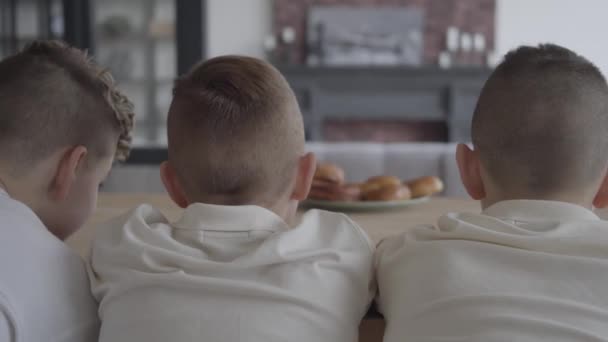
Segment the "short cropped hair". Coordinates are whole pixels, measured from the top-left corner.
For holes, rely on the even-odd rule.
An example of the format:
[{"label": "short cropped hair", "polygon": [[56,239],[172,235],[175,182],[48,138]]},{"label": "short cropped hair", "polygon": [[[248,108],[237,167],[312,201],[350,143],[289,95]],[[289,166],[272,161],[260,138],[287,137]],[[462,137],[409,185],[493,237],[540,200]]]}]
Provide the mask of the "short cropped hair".
[{"label": "short cropped hair", "polygon": [[302,116],[294,93],[280,72],[268,63],[251,57],[235,56],[221,56],[201,63],[175,82],[174,95],[168,117],[168,142],[169,162],[175,169],[178,177],[190,201],[211,202],[218,204],[264,204],[275,203],[279,196],[287,192],[293,178],[298,159],[304,153],[304,132]]},{"label": "short cropped hair", "polygon": [[7,161],[18,170],[42,160],[58,149],[67,146],[84,145],[95,157],[108,156],[111,152],[106,150],[112,141],[117,142],[116,155],[117,160],[124,160],[128,155],[133,124],[133,104],[114,87],[114,82],[110,73],[93,62],[86,53],[59,41],[36,41],[27,46],[21,51],[5,59],[0,62],[0,160]]},{"label": "short cropped hair", "polygon": [[524,46],[508,53],[501,64],[494,70],[483,88],[475,110],[472,125],[472,141],[479,153],[482,164],[496,184],[504,190],[539,195],[546,195],[574,191],[583,191],[605,174],[608,161],[608,86],[604,77],[597,67],[583,57],[565,48],[550,43],[536,47]]}]

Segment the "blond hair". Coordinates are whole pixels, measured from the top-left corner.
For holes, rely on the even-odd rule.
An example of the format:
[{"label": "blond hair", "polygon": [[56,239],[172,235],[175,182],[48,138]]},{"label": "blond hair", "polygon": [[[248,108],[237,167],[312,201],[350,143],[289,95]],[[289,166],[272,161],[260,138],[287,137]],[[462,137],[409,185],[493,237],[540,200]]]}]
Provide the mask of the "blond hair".
[{"label": "blond hair", "polygon": [[191,201],[208,202],[226,204],[254,204],[267,205],[289,190],[298,160],[304,149],[304,131],[301,113],[293,92],[280,72],[269,64],[254,58],[239,56],[224,56],[211,59],[198,65],[175,83],[174,96],[168,118],[169,161],[174,167],[186,194]]},{"label": "blond hair", "polygon": [[134,113],[132,103],[115,88],[114,81],[110,73],[98,65],[84,52],[59,41],[37,41],[30,44],[18,53],[0,62],[0,127],[0,147],[1,159],[22,164],[30,164],[42,159],[60,147],[80,145],[87,146],[95,155],[106,155],[109,139],[116,139],[117,145],[115,157],[120,160],[126,159],[129,152]]}]

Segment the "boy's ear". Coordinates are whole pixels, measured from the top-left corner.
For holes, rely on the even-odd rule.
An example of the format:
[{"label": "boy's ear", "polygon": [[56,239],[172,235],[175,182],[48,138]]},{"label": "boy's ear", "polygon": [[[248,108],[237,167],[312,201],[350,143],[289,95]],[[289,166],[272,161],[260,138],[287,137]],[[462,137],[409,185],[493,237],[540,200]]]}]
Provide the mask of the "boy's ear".
[{"label": "boy's ear", "polygon": [[77,146],[68,149],[63,153],[50,186],[50,191],[51,199],[57,201],[62,201],[66,199],[69,194],[73,184],[76,179],[76,173],[79,167],[82,167],[82,163],[84,162],[84,158],[87,154],[87,148],[83,146]]},{"label": "boy's ear", "polygon": [[593,201],[593,203],[594,207],[599,208],[604,208],[608,206],[608,172],[604,177],[601,184],[599,189]]},{"label": "boy's ear", "polygon": [[170,197],[178,206],[182,208],[186,208],[189,204],[189,203],[180,184],[179,183],[176,175],[174,170],[168,161],[163,161],[160,166],[160,173],[161,179]]},{"label": "boy's ear", "polygon": [[466,144],[458,144],[456,152],[456,159],[458,166],[462,183],[470,196],[476,200],[480,200],[486,197],[485,188],[481,177],[480,164],[477,151],[471,150]]},{"label": "boy's ear", "polygon": [[299,158],[298,163],[295,186],[291,195],[291,199],[294,200],[301,201],[307,198],[309,193],[316,168],[316,159],[313,153],[307,153],[307,154]]}]

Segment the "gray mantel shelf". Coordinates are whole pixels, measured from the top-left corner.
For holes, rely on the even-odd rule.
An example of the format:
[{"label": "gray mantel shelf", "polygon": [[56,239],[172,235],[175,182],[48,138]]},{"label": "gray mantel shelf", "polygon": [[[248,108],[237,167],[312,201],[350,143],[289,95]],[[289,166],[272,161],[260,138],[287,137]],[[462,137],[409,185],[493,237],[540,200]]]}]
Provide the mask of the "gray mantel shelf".
[{"label": "gray mantel shelf", "polygon": [[420,121],[442,121],[447,124],[449,141],[468,141],[470,137],[470,120],[480,91],[491,70],[484,68],[459,67],[448,69],[441,69],[434,67],[311,67],[291,65],[278,65],[278,69],[284,74],[297,96],[303,113],[309,140],[323,140],[323,122],[328,119],[366,119]]}]

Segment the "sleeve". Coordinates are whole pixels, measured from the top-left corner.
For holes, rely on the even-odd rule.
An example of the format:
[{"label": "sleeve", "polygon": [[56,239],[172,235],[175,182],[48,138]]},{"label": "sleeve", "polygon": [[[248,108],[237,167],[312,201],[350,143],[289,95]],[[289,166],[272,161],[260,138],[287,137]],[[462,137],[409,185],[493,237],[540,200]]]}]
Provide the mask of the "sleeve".
[{"label": "sleeve", "polygon": [[365,230],[345,214],[340,214],[343,220],[350,225],[361,243],[362,250],[367,257],[364,258],[364,262],[361,269],[367,271],[362,275],[363,279],[367,279],[368,288],[367,305],[364,312],[368,312],[373,303],[376,296],[378,286],[377,283],[374,262],[374,257],[376,248],[375,245]]},{"label": "sleeve", "polygon": [[374,259],[374,264],[378,286],[378,293],[376,301],[379,312],[386,316],[400,315],[411,307],[425,300],[431,286],[444,280],[439,267],[445,268],[447,251],[445,245],[424,240],[419,237],[434,227],[421,225],[416,227],[409,231],[384,239],[377,247]]},{"label": "sleeve", "polygon": [[11,308],[5,295],[0,292],[0,341],[12,342],[16,342],[20,341],[18,331],[16,316],[14,312]]},{"label": "sleeve", "polygon": [[389,287],[393,285],[390,280],[390,276],[387,276],[386,273],[391,274],[398,271],[393,264],[394,260],[391,262],[404,246],[404,240],[402,236],[397,235],[383,239],[378,245],[374,257],[374,261],[375,277],[378,283],[378,291],[375,298],[376,307],[379,312],[384,315],[386,314],[385,309],[386,293]]},{"label": "sleeve", "polygon": [[364,248],[371,253],[372,257],[374,255],[376,248],[374,243],[369,236],[365,230],[355,222],[348,216],[344,214],[340,214],[340,217],[350,225],[354,229],[355,233],[359,238],[362,243]]}]

